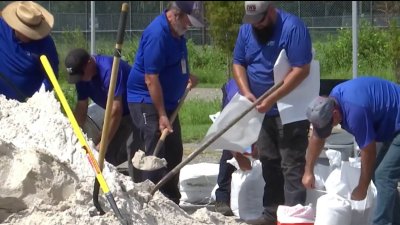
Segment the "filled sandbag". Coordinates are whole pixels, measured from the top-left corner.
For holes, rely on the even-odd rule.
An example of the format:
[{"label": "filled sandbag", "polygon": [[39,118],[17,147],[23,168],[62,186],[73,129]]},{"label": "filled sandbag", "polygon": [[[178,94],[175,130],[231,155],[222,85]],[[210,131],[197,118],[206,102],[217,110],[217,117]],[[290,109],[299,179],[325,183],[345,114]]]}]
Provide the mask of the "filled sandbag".
[{"label": "filled sandbag", "polygon": [[231,208],[235,216],[237,216],[244,220],[249,220],[258,218],[262,213],[263,209],[262,198],[263,200],[264,187],[265,183],[262,174],[262,168],[260,160],[253,160],[252,163],[252,169],[249,171],[244,171],[239,169],[235,171],[232,175],[231,186]]},{"label": "filled sandbag", "polygon": [[351,218],[352,214],[351,209],[351,205],[350,201],[338,195],[329,193],[318,198],[317,202],[316,211],[316,215],[314,225],[351,225]]}]

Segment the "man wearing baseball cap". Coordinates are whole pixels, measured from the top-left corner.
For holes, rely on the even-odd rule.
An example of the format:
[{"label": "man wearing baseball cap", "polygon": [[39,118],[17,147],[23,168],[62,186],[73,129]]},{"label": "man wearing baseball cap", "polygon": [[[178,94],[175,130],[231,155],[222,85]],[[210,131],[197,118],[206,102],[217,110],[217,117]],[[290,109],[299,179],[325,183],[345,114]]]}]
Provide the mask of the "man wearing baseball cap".
[{"label": "man wearing baseball cap", "polygon": [[0,13],[0,93],[6,96],[7,99],[15,99],[19,101],[24,101],[38,91],[44,83],[46,90],[52,90],[52,86],[38,58],[42,55],[46,55],[57,77],[58,73],[59,60],[55,44],[50,34],[54,21],[53,15],[37,3],[30,1],[16,1],[8,4]]},{"label": "man wearing baseball cap", "polygon": [[259,137],[256,143],[262,165],[262,172],[265,183],[264,190],[262,215],[258,218],[246,222],[250,224],[277,224],[277,218],[276,212],[279,205],[293,206],[299,204],[305,204],[306,196],[306,190],[301,181],[304,172],[305,156],[308,143],[308,135],[310,124],[307,119],[298,120],[291,123],[283,124],[276,103],[280,99],[290,93],[302,82],[306,79],[310,72],[310,65],[312,58],[311,38],[307,27],[298,17],[275,7],[271,1],[245,1],[244,6],[245,13],[236,42],[233,57],[233,74],[241,94],[253,102],[274,85],[274,65],[281,51],[286,50],[288,61],[291,67],[289,71],[285,76],[283,85],[257,105],[256,109],[265,115]]},{"label": "man wearing baseball cap", "polygon": [[[74,114],[79,125],[86,133],[86,123],[89,122],[87,117],[89,102],[89,98],[101,108],[106,109],[108,93],[110,86],[111,73],[113,64],[113,57],[99,54],[95,55],[91,55],[84,49],[80,48],[76,48],[69,51],[65,59],[65,65],[68,75],[68,83],[75,84],[77,95],[77,102],[75,107]],[[131,147],[132,143],[129,137],[133,131],[132,122],[130,118],[127,102],[126,83],[131,67],[126,61],[120,60],[115,87],[114,95],[114,99],[111,110],[109,135],[108,138],[109,142],[105,157],[106,161],[116,166],[127,161],[127,147]],[[100,137],[91,137],[99,150],[100,142]],[[102,122],[105,118],[96,118]]]},{"label": "man wearing baseball cap", "polygon": [[[400,224],[400,204],[397,188],[400,175],[400,86],[392,82],[376,77],[365,76],[350,80],[337,85],[331,92],[328,97],[318,97],[312,101],[308,107],[306,115],[313,126],[313,131],[309,141],[305,170],[302,181],[306,188],[315,188],[314,165],[324,146],[326,138],[330,136],[333,127],[340,124],[342,128],[354,136],[361,151],[361,173],[357,187],[352,191],[351,200],[361,200],[365,199],[370,182],[373,177],[377,190],[377,200],[373,215],[373,224],[379,225],[384,224]],[[376,142],[384,142],[382,148],[377,152]]]},{"label": "man wearing baseball cap", "polygon": [[[136,181],[140,182],[148,179],[157,184],[165,174],[169,172],[181,162],[183,153],[179,116],[173,122],[168,119],[176,108],[188,85],[192,88],[197,85],[197,77],[190,72],[186,39],[184,35],[190,27],[199,27],[204,25],[195,15],[198,10],[198,2],[190,1],[174,1],[169,4],[168,8],[153,20],[143,31],[134,63],[130,72],[127,83],[128,105],[135,129],[140,130],[140,145],[144,146],[146,156],[152,155],[163,129],[168,129],[169,133],[162,148],[161,148],[158,156],[166,159],[168,167],[153,171],[143,171],[134,168],[130,160],[128,160],[128,169],[131,176]],[[179,205],[181,196],[179,189],[179,172],[160,189],[164,195]],[[128,157],[133,156],[134,154],[129,154]],[[132,153],[137,150],[133,149]]]}]

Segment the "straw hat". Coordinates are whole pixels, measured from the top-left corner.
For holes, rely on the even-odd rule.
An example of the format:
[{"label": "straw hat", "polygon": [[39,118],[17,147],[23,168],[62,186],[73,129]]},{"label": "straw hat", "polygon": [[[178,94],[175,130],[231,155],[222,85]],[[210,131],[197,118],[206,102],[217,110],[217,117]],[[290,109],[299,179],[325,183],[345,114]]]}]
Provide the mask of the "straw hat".
[{"label": "straw hat", "polygon": [[34,2],[30,1],[16,1],[11,3],[4,8],[2,12],[2,16],[6,23],[15,30],[21,33],[27,37],[33,40],[39,40],[43,38],[49,34],[52,28],[54,23],[54,19],[52,14],[48,12],[45,8]]}]

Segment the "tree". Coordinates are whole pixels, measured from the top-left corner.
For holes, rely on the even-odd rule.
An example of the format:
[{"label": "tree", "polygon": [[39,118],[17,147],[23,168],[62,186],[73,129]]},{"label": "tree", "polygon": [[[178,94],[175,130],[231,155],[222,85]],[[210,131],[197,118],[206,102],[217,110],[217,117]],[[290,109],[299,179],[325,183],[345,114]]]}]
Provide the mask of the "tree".
[{"label": "tree", "polygon": [[244,11],[244,5],[243,1],[206,1],[205,6],[206,17],[213,45],[219,48],[226,54],[227,54],[228,76],[230,76],[230,70],[232,54],[236,40],[239,28],[241,24]]}]

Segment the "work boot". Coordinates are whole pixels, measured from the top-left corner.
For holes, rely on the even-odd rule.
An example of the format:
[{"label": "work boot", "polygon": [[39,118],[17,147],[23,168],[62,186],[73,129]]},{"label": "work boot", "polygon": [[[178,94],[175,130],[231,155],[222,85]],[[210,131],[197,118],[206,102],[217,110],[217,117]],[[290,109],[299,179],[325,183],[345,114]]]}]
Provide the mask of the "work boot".
[{"label": "work boot", "polygon": [[234,215],[230,207],[227,203],[223,202],[216,202],[215,205],[215,212],[217,212],[223,214],[225,216],[232,216]]},{"label": "work boot", "polygon": [[255,225],[276,225],[277,223],[276,221],[272,220],[271,220],[267,217],[265,215],[261,215],[260,217],[256,219],[244,221],[248,224]]}]

